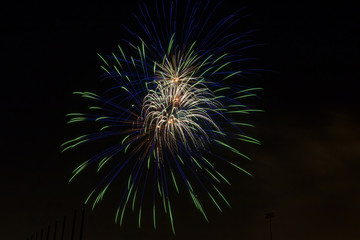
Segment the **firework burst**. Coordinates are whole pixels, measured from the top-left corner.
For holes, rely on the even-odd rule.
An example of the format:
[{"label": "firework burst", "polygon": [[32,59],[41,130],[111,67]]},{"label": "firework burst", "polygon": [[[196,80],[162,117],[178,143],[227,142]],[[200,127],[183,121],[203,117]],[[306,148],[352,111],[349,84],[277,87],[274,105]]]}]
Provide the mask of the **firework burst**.
[{"label": "firework burst", "polygon": [[[215,167],[209,156],[228,163],[245,173],[251,175],[240,166],[238,159],[226,159],[215,153],[219,150],[230,151],[244,158],[250,159],[229,143],[230,139],[258,144],[257,140],[248,136],[243,132],[243,128],[253,126],[247,123],[235,121],[235,116],[261,110],[251,109],[242,102],[245,98],[256,96],[255,92],[260,88],[249,88],[233,83],[232,79],[241,79],[247,70],[231,70],[231,65],[246,60],[237,53],[251,45],[243,46],[247,35],[225,34],[225,30],[236,21],[235,14],[223,19],[208,32],[203,35],[204,29],[216,7],[204,18],[203,14],[208,7],[208,2],[199,10],[200,4],[187,4],[184,16],[181,20],[182,24],[177,24],[177,2],[172,3],[168,15],[163,2],[155,7],[160,23],[163,17],[168,25],[155,24],[145,4],[140,6],[141,15],[136,17],[144,33],[139,35],[129,31],[139,44],[127,42],[133,50],[130,57],[119,45],[119,52],[106,56],[99,55],[104,64],[100,67],[105,71],[104,79],[111,79],[116,83],[101,96],[88,92],[74,92],[85,98],[93,100],[97,105],[90,108],[90,113],[73,113],[66,115],[71,118],[68,123],[88,121],[101,125],[100,129],[83,135],[66,142],[62,145],[64,151],[92,141],[96,141],[106,138],[115,139],[113,144],[84,162],[75,169],[70,181],[87,167],[91,165],[97,165],[98,172],[106,165],[111,165],[111,170],[87,197],[86,202],[93,201],[93,207],[102,199],[109,186],[121,172],[123,176],[127,174],[129,178],[123,188],[123,194],[116,212],[116,222],[123,223],[125,211],[130,204],[132,210],[138,209],[138,225],[141,225],[142,208],[150,202],[153,214],[153,224],[156,229],[156,216],[159,208],[157,199],[161,199],[163,209],[169,216],[173,232],[175,233],[171,204],[172,189],[180,194],[182,185],[193,201],[196,208],[207,218],[198,194],[200,188],[211,200],[221,212],[221,201],[230,206],[218,186],[223,182],[230,183]],[[152,201],[144,201],[146,189],[152,189]],[[227,52],[234,49],[231,54]],[[110,98],[109,93],[114,93]]]}]

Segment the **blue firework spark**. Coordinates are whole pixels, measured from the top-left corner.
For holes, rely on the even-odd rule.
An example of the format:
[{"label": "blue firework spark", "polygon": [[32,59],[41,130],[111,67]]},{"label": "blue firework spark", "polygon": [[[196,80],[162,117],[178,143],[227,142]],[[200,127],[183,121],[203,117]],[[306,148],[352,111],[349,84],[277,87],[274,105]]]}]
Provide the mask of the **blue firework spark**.
[{"label": "blue firework spark", "polygon": [[[246,174],[251,175],[239,165],[238,158],[228,159],[218,155],[218,151],[229,151],[246,159],[250,159],[239,151],[237,141],[251,142],[260,145],[259,141],[245,134],[242,129],[253,125],[243,122],[239,122],[236,116],[262,110],[252,109],[243,103],[244,98],[253,97],[260,88],[250,88],[237,84],[249,70],[239,69],[239,62],[248,60],[240,55],[244,49],[252,46],[248,38],[249,31],[242,34],[228,33],[232,25],[239,20],[237,12],[220,20],[215,24],[210,26],[209,22],[218,6],[210,8],[209,2],[192,4],[188,2],[182,12],[179,9],[177,0],[166,7],[163,1],[155,3],[155,9],[152,13],[146,4],[139,4],[140,14],[134,16],[139,24],[139,33],[126,28],[132,41],[125,39],[125,44],[131,47],[130,55],[119,45],[117,53],[103,56],[99,54],[104,72],[103,78],[112,80],[114,85],[101,96],[90,92],[74,92],[82,97],[92,100],[97,105],[89,108],[90,113],[70,113],[68,123],[89,121],[102,127],[66,142],[62,146],[64,151],[89,142],[110,138],[114,143],[84,162],[75,169],[70,181],[87,167],[96,164],[98,172],[106,165],[110,165],[111,169],[86,199],[86,203],[92,201],[93,208],[102,199],[109,186],[120,173],[128,176],[114,219],[122,225],[126,208],[137,209],[139,228],[141,224],[142,209],[145,205],[146,189],[152,189],[153,224],[156,229],[156,213],[162,208],[169,216],[173,232],[175,233],[171,201],[172,195],[188,193],[193,201],[195,206],[207,220],[198,192],[203,191],[221,212],[222,203],[230,205],[218,187],[222,183],[231,184],[214,166],[213,161],[224,161]],[[158,198],[162,203],[159,207]]]}]

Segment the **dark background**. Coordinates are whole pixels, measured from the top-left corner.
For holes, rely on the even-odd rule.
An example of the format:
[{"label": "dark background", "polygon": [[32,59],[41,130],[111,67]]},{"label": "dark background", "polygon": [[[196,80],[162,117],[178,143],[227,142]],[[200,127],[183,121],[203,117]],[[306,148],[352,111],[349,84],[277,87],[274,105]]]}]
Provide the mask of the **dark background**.
[{"label": "dark background", "polygon": [[[113,222],[115,205],[110,192],[93,212],[87,210],[85,225],[84,240],[103,239],[269,239],[269,226],[264,214],[274,210],[273,229],[273,239],[285,240],[316,239],[360,239],[360,188],[360,137],[358,88],[359,54],[359,24],[356,18],[358,10],[352,2],[340,1],[334,2],[275,1],[224,1],[217,14],[228,14],[233,10],[246,6],[243,12],[250,15],[236,26],[240,28],[257,29],[252,38],[264,44],[249,52],[258,59],[256,67],[273,71],[264,71],[254,78],[254,85],[266,88],[257,104],[267,111],[263,114],[254,116],[253,121],[258,127],[251,133],[262,141],[262,147],[243,145],[253,160],[246,167],[254,174],[253,178],[234,173],[229,173],[233,186],[224,190],[233,207],[220,214],[213,206],[208,209],[210,223],[206,223],[195,209],[186,201],[175,200],[174,212],[177,235],[173,238],[167,219],[159,223],[160,229],[153,231],[151,221],[143,222],[144,228],[138,230],[131,216],[122,229]],[[72,92],[79,90],[92,90],[99,85],[100,65],[96,52],[107,54],[112,52],[127,33],[120,24],[132,24],[131,12],[138,11],[135,1],[89,2],[85,4],[60,2],[56,3],[30,1],[6,3],[0,8],[1,90],[1,132],[2,142],[0,176],[0,239],[24,239],[59,220],[58,232],[63,215],[67,215],[70,223],[74,208],[80,209],[84,198],[92,187],[92,172],[68,186],[67,182],[75,165],[74,159],[85,160],[79,151],[61,155],[59,145],[76,134],[66,124],[65,114],[81,107],[81,99],[73,97]]]}]

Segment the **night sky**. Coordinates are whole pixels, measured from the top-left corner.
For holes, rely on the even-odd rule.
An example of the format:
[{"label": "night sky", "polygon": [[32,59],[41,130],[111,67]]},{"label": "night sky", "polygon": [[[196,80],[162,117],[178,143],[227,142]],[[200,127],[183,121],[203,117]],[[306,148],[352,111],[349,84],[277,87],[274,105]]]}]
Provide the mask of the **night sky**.
[{"label": "night sky", "polygon": [[[264,214],[270,212],[276,213],[272,221],[273,240],[334,239],[360,240],[360,167],[359,54],[359,35],[358,10],[354,3],[343,1],[318,3],[299,1],[226,1],[219,7],[218,16],[225,16],[236,9],[247,7],[241,12],[250,15],[235,26],[234,30],[257,29],[251,36],[261,45],[248,51],[249,57],[256,57],[253,67],[269,70],[259,72],[245,81],[251,85],[263,87],[260,100],[253,101],[254,106],[264,109],[265,113],[255,114],[251,121],[257,126],[250,134],[263,141],[261,146],[242,144],[241,149],[254,160],[243,164],[255,177],[248,177],[232,169],[227,174],[233,186],[223,188],[232,208],[225,208],[222,214],[211,204],[206,205],[209,223],[205,221],[185,194],[173,201],[176,233],[173,237],[166,215],[160,220],[158,231],[153,231],[151,219],[144,220],[142,229],[138,230],[136,217],[127,214],[123,228],[114,224],[114,213],[119,199],[114,187],[93,212],[87,208],[83,240],[108,239],[255,239],[269,239],[269,223]],[[131,12],[138,12],[136,1],[120,1],[109,2],[98,1],[84,4],[39,2],[35,1],[6,3],[0,7],[1,65],[2,143],[0,177],[0,240],[25,239],[51,224],[51,232],[55,221],[59,221],[58,231],[60,231],[62,218],[67,215],[67,232],[70,228],[74,209],[80,210],[84,199],[96,183],[95,171],[87,171],[71,184],[66,184],[74,167],[88,155],[80,150],[61,154],[59,144],[81,133],[66,125],[65,114],[84,108],[87,102],[72,95],[72,91],[95,90],[101,83],[100,60],[95,53],[110,54],[127,34],[122,24],[133,25]]]}]

